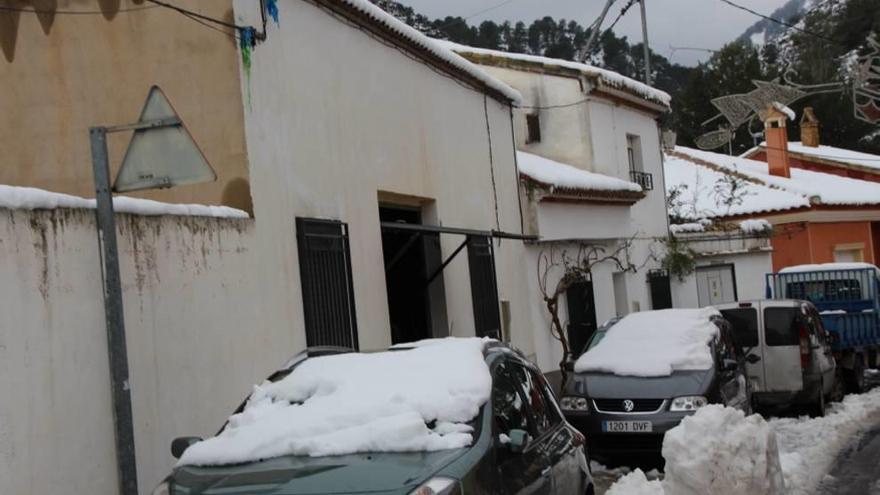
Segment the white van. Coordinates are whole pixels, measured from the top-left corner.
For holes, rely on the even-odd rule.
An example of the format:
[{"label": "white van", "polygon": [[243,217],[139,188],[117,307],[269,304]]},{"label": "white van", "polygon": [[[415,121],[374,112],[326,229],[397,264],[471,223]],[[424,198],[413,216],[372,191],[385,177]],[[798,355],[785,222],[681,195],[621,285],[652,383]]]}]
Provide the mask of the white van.
[{"label": "white van", "polygon": [[819,314],[811,303],[799,300],[762,300],[725,304],[715,306],[732,325],[737,342],[747,353],[755,354],[762,359],[753,364],[749,363],[747,369],[753,392],[753,399],[756,406],[806,406],[811,415],[822,416],[825,412],[826,402],[836,395],[836,365],[832,353],[830,339],[824,328]]}]

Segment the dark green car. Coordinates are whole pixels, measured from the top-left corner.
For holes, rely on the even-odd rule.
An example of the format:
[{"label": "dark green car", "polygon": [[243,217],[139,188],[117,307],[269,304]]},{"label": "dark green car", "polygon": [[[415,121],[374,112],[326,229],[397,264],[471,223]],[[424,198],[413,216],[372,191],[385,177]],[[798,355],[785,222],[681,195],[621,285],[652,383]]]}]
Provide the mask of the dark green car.
[{"label": "dark green car", "polygon": [[[489,343],[483,351],[492,376],[492,397],[472,423],[474,440],[470,447],[430,452],[366,453],[323,457],[287,456],[243,464],[205,467],[191,466],[178,467],[155,489],[154,495],[212,494],[223,495],[351,494],[355,493],[415,495],[478,494],[552,494],[581,495],[594,493],[588,466],[584,437],[566,422],[551,390],[541,373],[519,353],[499,343]],[[268,379],[274,381],[283,378],[307,358],[350,350],[321,348],[307,351]],[[171,452],[178,458],[188,446],[200,439],[187,437],[174,440]]]}]

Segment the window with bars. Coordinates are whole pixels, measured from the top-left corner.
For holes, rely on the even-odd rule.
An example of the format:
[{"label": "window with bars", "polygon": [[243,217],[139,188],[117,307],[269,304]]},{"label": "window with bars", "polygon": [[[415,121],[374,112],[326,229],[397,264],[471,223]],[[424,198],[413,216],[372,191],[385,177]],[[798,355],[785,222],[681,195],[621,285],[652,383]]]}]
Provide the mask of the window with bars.
[{"label": "window with bars", "polygon": [[347,224],[338,221],[307,218],[296,218],[296,226],[307,346],[333,345],[358,349],[358,341],[350,256],[348,229]]},{"label": "window with bars", "polygon": [[491,238],[482,236],[470,236],[468,243],[468,258],[471,282],[471,287],[476,335],[480,337],[493,337],[502,340],[497,285],[495,274],[494,251]]}]

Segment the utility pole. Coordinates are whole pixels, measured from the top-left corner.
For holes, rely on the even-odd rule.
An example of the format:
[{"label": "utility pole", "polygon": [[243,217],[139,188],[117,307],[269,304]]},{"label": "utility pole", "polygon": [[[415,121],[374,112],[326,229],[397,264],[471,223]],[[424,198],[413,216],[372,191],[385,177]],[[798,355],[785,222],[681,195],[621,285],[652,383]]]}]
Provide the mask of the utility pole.
[{"label": "utility pole", "polygon": [[646,15],[645,4],[645,0],[639,0],[641,13],[643,38],[645,73],[645,80],[646,84],[651,85],[650,51],[649,47]]},{"label": "utility pole", "polygon": [[582,63],[586,63],[589,54],[597,39],[603,23],[609,9],[616,0],[607,0],[599,17],[594,23],[592,27],[590,37],[581,55],[580,60]]}]

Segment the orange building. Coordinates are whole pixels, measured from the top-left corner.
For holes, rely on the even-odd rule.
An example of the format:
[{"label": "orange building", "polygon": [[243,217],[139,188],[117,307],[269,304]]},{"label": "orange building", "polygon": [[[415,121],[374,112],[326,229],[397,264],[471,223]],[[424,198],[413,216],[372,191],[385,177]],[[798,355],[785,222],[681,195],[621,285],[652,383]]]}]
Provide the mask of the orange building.
[{"label": "orange building", "polygon": [[[747,219],[765,219],[773,225],[772,244],[773,271],[793,265],[835,262],[857,262],[880,263],[880,161],[876,162],[878,169],[875,179],[857,178],[852,174],[860,171],[848,166],[828,164],[802,167],[804,154],[790,150],[786,135],[786,125],[790,111],[771,108],[766,112],[765,123],[766,143],[749,153],[752,157],[766,159],[762,161],[679,147],[667,155],[680,163],[687,163],[721,172],[731,179],[720,184],[700,184],[699,180],[690,188],[695,196],[701,196],[700,216],[717,221],[739,221]],[[724,189],[737,182],[748,184],[752,192],[724,201]],[[810,110],[808,119],[815,120]]]}]

